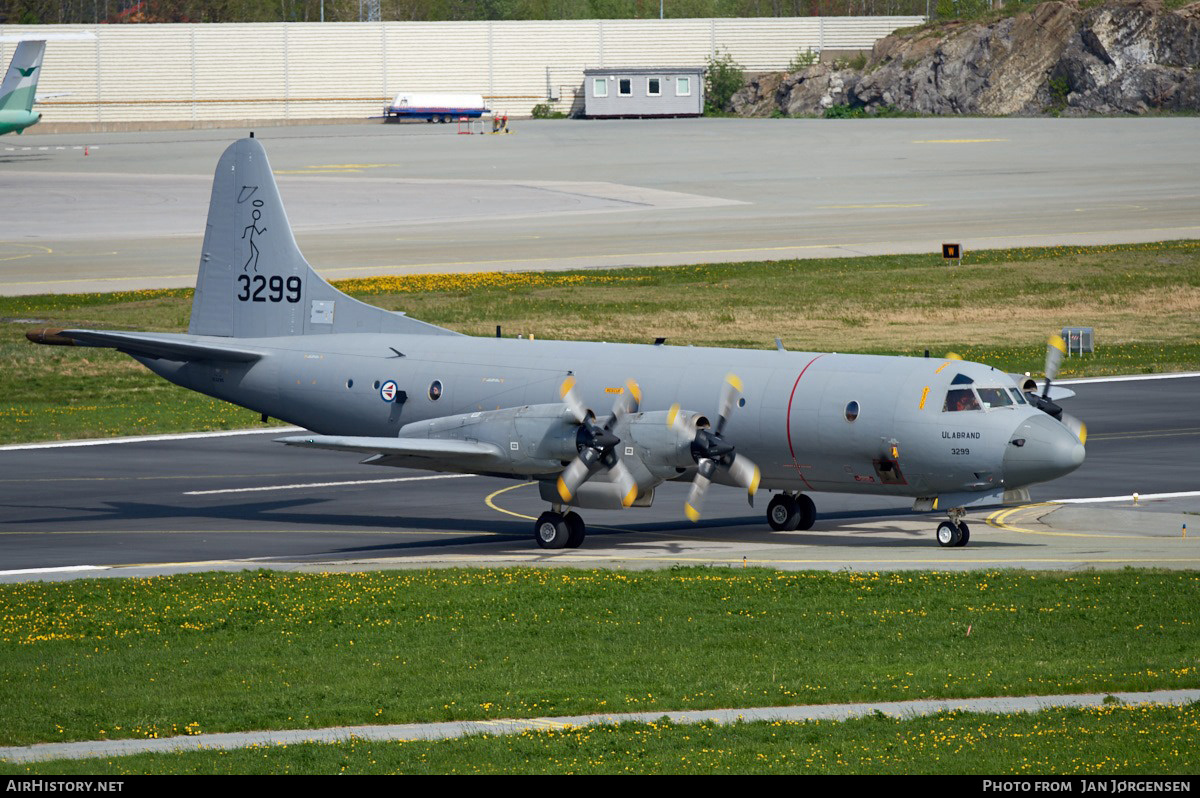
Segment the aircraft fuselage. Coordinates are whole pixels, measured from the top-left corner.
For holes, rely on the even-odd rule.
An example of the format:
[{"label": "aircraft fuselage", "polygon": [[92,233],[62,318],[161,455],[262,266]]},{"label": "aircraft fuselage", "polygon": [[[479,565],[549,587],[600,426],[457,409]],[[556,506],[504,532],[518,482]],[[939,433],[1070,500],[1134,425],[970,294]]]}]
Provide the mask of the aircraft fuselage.
[{"label": "aircraft fuselage", "polygon": [[1072,435],[1042,412],[1013,399],[1002,405],[953,412],[945,403],[954,378],[1017,396],[1012,377],[981,364],[952,360],[802,352],[387,334],[341,334],[238,340],[238,344],[267,353],[259,362],[245,364],[182,363],[140,358],[149,368],[178,384],[326,435],[395,437],[405,424],[452,415],[555,402],[563,378],[573,373],[584,402],[602,418],[630,378],[642,387],[641,413],[665,410],[672,404],[715,418],[717,398],[726,375],[735,372],[744,384],[743,403],[731,417],[724,436],[761,467],[763,488],[791,491],[828,491],[917,497],[959,492],[993,493],[1049,479],[1074,469],[1082,460],[1082,447]]}]

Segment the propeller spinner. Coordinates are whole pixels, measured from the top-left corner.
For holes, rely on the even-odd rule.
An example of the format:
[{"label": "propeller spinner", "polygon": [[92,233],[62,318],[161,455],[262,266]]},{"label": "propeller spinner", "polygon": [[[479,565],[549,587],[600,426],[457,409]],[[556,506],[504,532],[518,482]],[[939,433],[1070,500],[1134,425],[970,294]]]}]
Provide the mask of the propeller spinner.
[{"label": "propeller spinner", "polygon": [[624,416],[637,410],[641,400],[641,390],[635,381],[629,380],[614,404],[611,417],[603,426],[596,424],[594,413],[583,404],[575,389],[576,383],[574,377],[568,377],[560,387],[560,396],[579,426],[577,441],[579,454],[564,470],[557,480],[557,491],[564,502],[569,502],[583,484],[602,468],[608,471],[623,506],[629,507],[637,497],[638,490],[635,478],[616,453],[616,448],[621,440],[611,431]]},{"label": "propeller spinner", "polygon": [[[722,389],[716,428],[697,427],[691,442],[691,453],[698,466],[685,506],[685,514],[693,523],[699,520],[705,496],[714,475],[720,470],[724,470],[735,483],[746,488],[751,505],[760,481],[760,469],[747,457],[737,454],[734,446],[723,438],[723,431],[743,391],[743,384],[735,374],[728,374]],[[678,404],[672,406],[667,419],[667,424],[683,436],[691,432],[683,421],[680,408]]]}]

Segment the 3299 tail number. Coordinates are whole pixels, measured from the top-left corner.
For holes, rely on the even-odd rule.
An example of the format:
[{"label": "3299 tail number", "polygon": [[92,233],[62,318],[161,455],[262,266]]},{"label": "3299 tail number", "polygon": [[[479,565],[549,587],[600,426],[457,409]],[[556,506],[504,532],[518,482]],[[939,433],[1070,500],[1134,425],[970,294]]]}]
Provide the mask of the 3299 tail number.
[{"label": "3299 tail number", "polygon": [[238,280],[241,285],[241,290],[237,296],[238,301],[267,302],[277,302],[286,301],[290,303],[298,303],[301,297],[302,281],[299,276],[290,276],[285,279],[279,275],[273,275],[268,278],[262,275],[253,275],[243,274],[238,276]]}]

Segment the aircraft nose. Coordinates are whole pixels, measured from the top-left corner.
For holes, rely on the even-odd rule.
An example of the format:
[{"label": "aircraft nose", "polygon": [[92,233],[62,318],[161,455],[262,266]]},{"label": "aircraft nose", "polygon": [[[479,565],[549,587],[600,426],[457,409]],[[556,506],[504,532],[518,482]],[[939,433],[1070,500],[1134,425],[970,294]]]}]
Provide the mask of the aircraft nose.
[{"label": "aircraft nose", "polygon": [[1040,413],[1022,420],[1010,437],[1003,459],[1004,476],[1006,485],[1012,488],[1048,481],[1072,472],[1082,464],[1085,458],[1085,449],[1076,436],[1064,425],[1048,415]]}]

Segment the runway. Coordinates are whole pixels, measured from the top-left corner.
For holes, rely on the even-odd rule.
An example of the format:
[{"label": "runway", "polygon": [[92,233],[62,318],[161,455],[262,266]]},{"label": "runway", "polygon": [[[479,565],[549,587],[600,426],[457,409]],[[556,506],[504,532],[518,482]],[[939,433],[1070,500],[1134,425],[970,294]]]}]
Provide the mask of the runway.
[{"label": "runway", "polygon": [[[981,247],[1158,240],[1200,234],[1200,119],[1159,119],[1027,119],[523,121],[511,136],[457,136],[451,126],[383,125],[265,128],[256,132],[266,146],[301,247],[324,277],[464,270],[597,267],[939,250],[943,240]],[[0,580],[262,565],[290,568],[415,567],[443,564],[537,563],[656,568],[675,563],[753,564],[793,568],[1198,567],[1195,538],[1183,539],[1181,526],[1200,509],[1195,451],[1200,429],[1193,409],[1200,378],[1084,383],[1067,408],[1091,427],[1087,462],[1078,472],[1032,492],[1035,501],[1183,492],[1167,500],[1027,508],[1004,515],[973,514],[971,546],[942,550],[932,540],[937,518],[913,516],[906,500],[816,494],[819,522],[807,533],[771,533],[762,519],[769,496],[749,508],[739,491],[715,489],[699,526],[682,518],[685,485],[664,485],[650,510],[586,513],[590,537],[582,550],[543,552],[531,540],[532,518],[544,509],[533,488],[518,482],[367,467],[342,453],[287,450],[271,440],[282,432],[0,452]],[[19,198],[0,217],[0,295],[193,285],[214,165],[222,149],[246,131],[202,130],[128,134],[28,136],[0,141],[0,192]]]},{"label": "runway", "polygon": [[[318,271],[328,278],[446,271],[586,268],[940,251],[942,241],[959,242],[968,251],[995,247],[1152,241],[1200,236],[1200,118],[1149,119],[583,120],[521,120],[514,134],[461,136],[449,125],[356,125],[259,129],[301,247]],[[0,217],[0,295],[193,286],[214,166],[221,152],[243,129],[116,134],[29,135],[0,141],[0,192],[15,199]]]},{"label": "runway", "polygon": [[[0,581],[84,576],[133,575],[219,568],[341,569],[523,564],[650,568],[679,564],[756,565],[786,569],[1033,568],[1200,567],[1200,475],[1195,467],[1200,428],[1193,410],[1200,374],[1180,378],[1076,382],[1067,409],[1089,423],[1088,459],[1076,473],[1033,489],[1033,501],[1175,493],[1178,497],[1052,506],[1040,505],[971,514],[972,542],[963,549],[942,549],[932,539],[938,515],[911,515],[909,500],[815,494],[819,516],[813,531],[774,533],[765,525],[765,495],[750,509],[741,491],[719,487],[710,492],[705,519],[696,526],[683,519],[684,485],[663,485],[650,509],[585,513],[590,536],[579,550],[542,551],[532,541],[532,518],[545,509],[534,488],[522,482],[362,466],[348,453],[288,449],[272,441],[287,431],[34,448],[3,447],[0,456]],[[1180,533],[1188,518],[1196,522],[1190,539]]]}]

